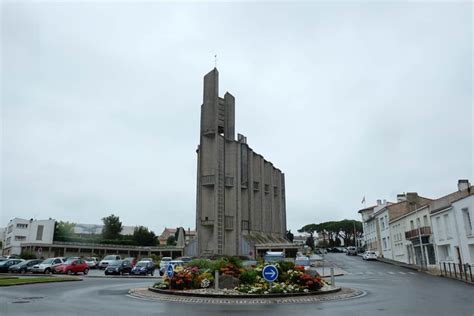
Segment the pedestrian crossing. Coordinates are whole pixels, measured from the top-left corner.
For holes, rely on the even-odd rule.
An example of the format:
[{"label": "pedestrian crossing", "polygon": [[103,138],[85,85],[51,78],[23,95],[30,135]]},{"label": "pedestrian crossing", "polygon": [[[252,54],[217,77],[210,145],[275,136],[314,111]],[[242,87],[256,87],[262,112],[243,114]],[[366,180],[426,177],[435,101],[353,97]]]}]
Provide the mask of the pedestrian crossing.
[{"label": "pedestrian crossing", "polygon": [[395,271],[397,272],[391,271],[380,272],[366,271],[360,271],[358,272],[347,272],[346,275],[372,275],[370,276],[379,275],[385,276],[388,275],[416,275],[419,273],[415,272],[409,272]]}]

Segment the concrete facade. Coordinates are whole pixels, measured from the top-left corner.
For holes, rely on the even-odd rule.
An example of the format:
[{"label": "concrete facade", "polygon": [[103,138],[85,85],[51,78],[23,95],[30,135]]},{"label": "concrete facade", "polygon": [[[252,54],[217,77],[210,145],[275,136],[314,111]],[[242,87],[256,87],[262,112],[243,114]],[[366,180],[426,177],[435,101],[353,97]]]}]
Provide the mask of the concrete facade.
[{"label": "concrete facade", "polygon": [[22,250],[22,243],[41,244],[45,243],[50,244],[53,242],[55,220],[51,219],[45,220],[39,220],[14,218],[8,223],[3,244],[3,255],[19,255]]},{"label": "concrete facade", "polygon": [[197,180],[196,225],[198,243],[197,247],[199,256],[224,255],[248,255],[248,245],[244,245],[243,237],[257,233],[259,238],[263,236],[265,240],[274,240],[278,243],[285,243],[286,223],[285,180],[283,173],[261,155],[253,151],[247,143],[247,138],[239,134],[235,140],[235,99],[228,91],[223,98],[219,97],[218,80],[218,69],[214,69],[204,77],[204,94],[201,114],[200,143],[197,150]]}]

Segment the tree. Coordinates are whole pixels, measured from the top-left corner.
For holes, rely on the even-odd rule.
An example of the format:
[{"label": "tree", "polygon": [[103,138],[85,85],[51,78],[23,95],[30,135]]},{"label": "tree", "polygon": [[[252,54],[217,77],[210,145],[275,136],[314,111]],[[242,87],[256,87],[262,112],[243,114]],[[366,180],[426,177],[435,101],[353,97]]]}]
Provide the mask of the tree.
[{"label": "tree", "polygon": [[55,229],[53,239],[56,241],[66,241],[70,238],[74,236],[74,229],[75,225],[76,224],[67,222],[59,221],[60,222],[55,222]]},{"label": "tree", "polygon": [[109,216],[102,218],[102,220],[104,224],[102,231],[102,235],[104,239],[119,239],[120,237],[120,232],[121,232],[123,228],[122,223],[119,218],[119,217],[113,214]]},{"label": "tree", "polygon": [[169,246],[175,246],[176,244],[176,240],[174,235],[171,235],[167,238],[166,243]]},{"label": "tree", "polygon": [[308,233],[312,236],[314,233],[314,232],[318,230],[318,225],[316,224],[309,224],[302,227],[302,228],[297,231],[301,233],[303,232]]},{"label": "tree", "polygon": [[156,244],[156,236],[154,232],[153,231],[149,231],[147,227],[142,226],[138,226],[134,228],[133,239],[136,244],[140,246],[155,246]]},{"label": "tree", "polygon": [[313,250],[315,249],[314,245],[315,247],[314,239],[313,235],[311,235],[307,237],[305,244]]}]

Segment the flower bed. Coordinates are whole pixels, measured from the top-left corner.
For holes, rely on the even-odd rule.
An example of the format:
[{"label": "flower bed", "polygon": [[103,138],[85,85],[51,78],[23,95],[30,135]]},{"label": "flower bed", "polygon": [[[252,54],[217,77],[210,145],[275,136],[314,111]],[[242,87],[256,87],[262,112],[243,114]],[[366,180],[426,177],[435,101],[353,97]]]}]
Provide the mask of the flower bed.
[{"label": "flower bed", "polygon": [[243,268],[240,260],[233,258],[223,258],[214,261],[206,260],[194,260],[184,267],[176,267],[172,278],[165,277],[164,282],[155,284],[154,288],[162,289],[183,290],[187,290],[206,289],[212,287],[214,283],[214,275],[215,271],[219,272],[220,278],[224,277],[230,277],[237,281],[237,285],[233,290],[246,294],[295,293],[308,293],[318,291],[326,284],[319,275],[313,276],[305,272],[303,267],[299,267],[290,262],[285,262],[275,263],[279,273],[278,279],[274,283],[269,283],[262,278],[262,271],[265,265],[263,262],[254,267]]}]

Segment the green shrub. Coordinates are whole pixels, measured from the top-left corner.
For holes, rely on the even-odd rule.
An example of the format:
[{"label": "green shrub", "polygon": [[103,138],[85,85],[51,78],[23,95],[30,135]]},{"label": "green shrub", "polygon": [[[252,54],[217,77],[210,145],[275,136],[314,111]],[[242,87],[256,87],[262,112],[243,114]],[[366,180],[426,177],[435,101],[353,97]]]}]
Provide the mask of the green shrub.
[{"label": "green shrub", "polygon": [[187,266],[192,267],[196,267],[200,269],[201,270],[210,269],[212,264],[213,263],[209,260],[205,259],[194,259],[192,260],[186,264]]},{"label": "green shrub", "polygon": [[240,274],[239,280],[244,284],[253,284],[257,281],[256,280],[258,274],[256,270],[254,269],[249,269],[251,270],[247,270]]},{"label": "green shrub", "polygon": [[23,252],[20,254],[20,258],[26,260],[32,259],[36,259],[37,258],[35,254],[31,252]]},{"label": "green shrub", "polygon": [[279,262],[280,272],[286,272],[291,269],[294,269],[295,264],[293,262],[287,261],[283,261]]},{"label": "green shrub", "polygon": [[242,260],[238,257],[234,256],[232,257],[227,257],[228,262],[232,263],[235,266],[239,268],[242,268],[243,264],[242,266]]}]

